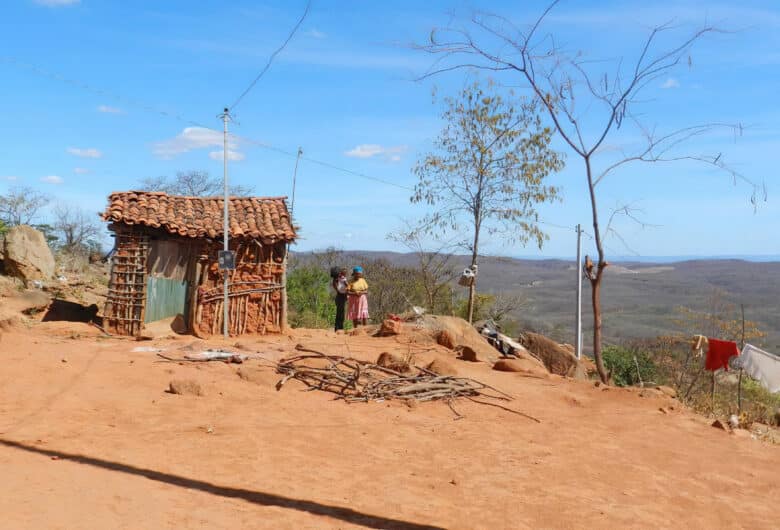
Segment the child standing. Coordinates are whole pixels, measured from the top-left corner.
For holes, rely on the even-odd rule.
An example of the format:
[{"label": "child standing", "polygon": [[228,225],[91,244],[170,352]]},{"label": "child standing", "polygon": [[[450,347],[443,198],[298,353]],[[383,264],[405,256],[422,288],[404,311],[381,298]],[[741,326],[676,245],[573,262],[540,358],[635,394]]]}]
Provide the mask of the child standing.
[{"label": "child standing", "polygon": [[357,265],[353,270],[352,278],[347,287],[348,303],[348,318],[353,321],[354,328],[361,324],[366,325],[369,317],[367,296],[368,290],[368,284],[363,275],[363,268]]}]

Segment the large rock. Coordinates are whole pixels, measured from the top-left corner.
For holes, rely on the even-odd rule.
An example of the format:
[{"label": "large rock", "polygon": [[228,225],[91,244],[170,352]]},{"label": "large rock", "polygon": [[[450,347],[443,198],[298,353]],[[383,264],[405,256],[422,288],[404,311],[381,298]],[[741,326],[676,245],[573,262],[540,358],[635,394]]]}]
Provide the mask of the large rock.
[{"label": "large rock", "polygon": [[548,372],[542,364],[535,360],[526,358],[519,358],[517,359],[499,359],[493,366],[493,370],[505,372],[509,372],[530,374],[542,376],[548,376]]},{"label": "large rock", "polygon": [[425,315],[417,321],[421,327],[429,331],[434,341],[457,352],[462,356],[466,349],[466,356],[472,356],[474,360],[493,363],[500,355],[475,328],[463,319],[451,316],[433,315]]},{"label": "large rock", "polygon": [[587,378],[585,366],[578,362],[574,353],[568,348],[542,335],[529,332],[520,337],[520,342],[530,353],[541,361],[550,373],[565,376],[578,378]]},{"label": "large rock", "polygon": [[20,225],[12,228],[5,234],[4,251],[4,269],[6,274],[19,278],[26,282],[33,280],[48,280],[53,277],[55,270],[55,263],[53,255],[42,232],[26,225]]}]

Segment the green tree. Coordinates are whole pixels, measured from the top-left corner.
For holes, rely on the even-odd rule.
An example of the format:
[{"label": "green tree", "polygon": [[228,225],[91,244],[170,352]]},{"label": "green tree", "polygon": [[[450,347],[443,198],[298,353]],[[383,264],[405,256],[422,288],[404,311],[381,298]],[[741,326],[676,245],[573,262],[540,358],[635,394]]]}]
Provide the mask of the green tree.
[{"label": "green tree", "polygon": [[[553,131],[542,124],[537,102],[523,100],[517,106],[497,94],[487,94],[477,82],[463,90],[457,98],[447,98],[443,118],[446,124],[435,142],[435,149],[418,162],[415,172],[419,179],[411,199],[412,203],[424,203],[434,208],[420,224],[435,233],[459,232],[464,224],[469,227],[470,239],[460,243],[472,253],[471,266],[478,265],[480,237],[484,231],[490,234],[501,234],[504,241],[526,243],[532,239],[541,247],[548,236],[539,228],[537,205],[558,199],[558,188],[544,184],[546,176],[564,167],[562,156],[549,147]],[[476,285],[476,280],[469,288],[468,321],[473,320]]]},{"label": "green tree", "polygon": [[327,328],[335,325],[335,306],[329,286],[331,280],[326,270],[312,265],[303,265],[292,270],[287,276],[287,290],[289,314],[288,319],[292,327]]}]

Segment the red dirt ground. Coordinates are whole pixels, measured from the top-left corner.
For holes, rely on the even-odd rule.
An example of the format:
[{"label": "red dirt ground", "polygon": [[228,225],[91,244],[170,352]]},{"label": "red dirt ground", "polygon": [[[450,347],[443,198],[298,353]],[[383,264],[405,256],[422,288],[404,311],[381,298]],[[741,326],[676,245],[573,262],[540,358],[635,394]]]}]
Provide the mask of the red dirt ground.
[{"label": "red dirt ground", "polygon": [[[345,404],[322,392],[308,392],[294,379],[277,392],[273,386],[280,377],[258,360],[241,365],[160,363],[152,352],[131,352],[138,346],[166,348],[169,355],[196,340],[185,336],[141,342],[103,337],[87,324],[49,322],[18,324],[0,337],[0,510],[3,528],[464,528],[612,527],[777,528],[780,447],[719,431],[671,399],[554,377],[537,378],[491,370],[488,364],[450,360],[462,375],[476,378],[516,396],[510,406],[540,419],[541,423],[468,401],[455,404],[465,418],[456,420],[445,403],[426,403],[411,408],[396,402]],[[241,345],[275,360],[291,352],[297,342],[333,353],[373,359],[382,351],[417,352],[417,364],[455,355],[439,347],[407,346],[405,337],[345,336],[323,331],[296,330],[291,336],[243,339]],[[193,379],[203,387],[203,397],[166,394],[171,379]]]}]

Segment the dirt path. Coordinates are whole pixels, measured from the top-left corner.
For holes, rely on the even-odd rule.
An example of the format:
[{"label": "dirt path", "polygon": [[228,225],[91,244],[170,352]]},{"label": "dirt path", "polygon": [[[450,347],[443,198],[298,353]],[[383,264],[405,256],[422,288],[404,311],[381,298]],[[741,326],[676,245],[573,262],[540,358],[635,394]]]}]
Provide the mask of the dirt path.
[{"label": "dirt path", "polygon": [[[320,392],[306,392],[293,380],[278,393],[273,387],[279,377],[257,360],[238,366],[219,363],[181,365],[158,362],[153,352],[131,352],[140,345],[174,350],[193,342],[188,339],[136,342],[98,337],[99,332],[85,325],[52,322],[16,328],[0,337],[0,470],[0,511],[6,528],[459,528],[618,527],[769,528],[776,526],[780,448],[718,431],[668,398],[640,397],[637,393],[558,378],[539,379],[491,371],[486,364],[454,361],[461,374],[479,379],[517,396],[512,406],[542,420],[540,424],[499,410],[467,402],[456,404],[465,418],[456,421],[447,406],[437,402],[411,408],[399,403],[344,404]],[[297,331],[295,336],[243,341],[244,345],[273,359],[291,352],[296,343],[372,359],[382,351],[408,352],[410,347],[393,338],[345,337],[322,331]],[[164,391],[173,378],[191,378],[203,385],[204,397],[170,395]],[[421,361],[448,353],[413,347]]]}]

